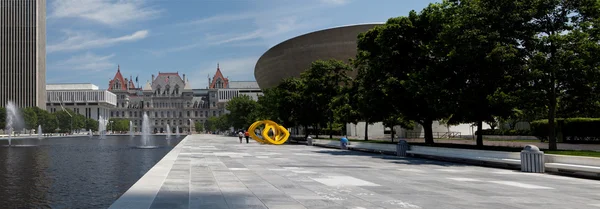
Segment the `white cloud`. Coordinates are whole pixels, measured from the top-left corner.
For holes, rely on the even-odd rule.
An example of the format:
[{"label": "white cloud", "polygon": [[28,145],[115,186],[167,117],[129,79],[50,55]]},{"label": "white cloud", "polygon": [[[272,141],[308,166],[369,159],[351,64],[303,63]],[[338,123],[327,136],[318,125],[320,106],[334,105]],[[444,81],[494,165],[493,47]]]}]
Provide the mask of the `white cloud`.
[{"label": "white cloud", "polygon": [[98,22],[106,25],[115,26],[122,25],[129,22],[144,20],[154,18],[159,15],[160,11],[145,6],[143,1],[139,0],[58,0],[52,1],[51,12],[48,16],[49,19],[56,18],[81,18]]},{"label": "white cloud", "polygon": [[219,63],[222,74],[231,81],[251,81],[255,80],[254,75],[254,68],[259,56],[250,56],[248,57],[244,57],[229,59],[219,60],[215,60],[204,65],[199,68],[199,70],[195,70],[190,76],[190,80],[193,88],[206,88],[208,85],[208,80],[207,76],[213,77],[216,71],[217,63]]},{"label": "white cloud", "polygon": [[67,38],[61,42],[47,46],[47,52],[49,53],[63,51],[72,51],[93,48],[97,48],[110,46],[122,42],[130,42],[135,41],[146,38],[148,34],[148,30],[141,30],[129,35],[111,38],[104,37],[100,37],[93,33],[89,32],[77,32],[65,30]]},{"label": "white cloud", "polygon": [[94,72],[109,70],[115,68],[116,64],[111,60],[115,55],[114,53],[109,55],[101,56],[90,52],[86,52],[86,53],[78,55],[73,56],[68,59],[56,62],[49,65],[49,68],[55,71],[73,71]]},{"label": "white cloud", "polygon": [[255,18],[254,17],[258,14],[254,13],[244,13],[240,14],[235,14],[219,15],[207,17],[182,23],[176,25],[181,26],[200,25],[205,24],[209,24],[224,23],[228,22],[242,20]]},{"label": "white cloud", "polygon": [[321,2],[329,4],[339,5],[343,5],[349,3],[349,0],[321,0]]},{"label": "white cloud", "polygon": [[[179,24],[179,26],[189,26],[194,30],[201,28],[200,25],[223,24],[231,23],[239,21],[254,27],[249,30],[240,32],[231,32],[232,30],[225,32],[210,30],[211,34],[205,34],[205,39],[194,43],[170,48],[163,50],[150,52],[155,55],[161,55],[167,52],[174,52],[192,49],[208,45],[220,45],[225,44],[239,46],[255,46],[259,45],[270,46],[275,42],[281,41],[301,32],[321,27],[329,23],[329,20],[321,17],[314,17],[315,12],[328,10],[332,7],[336,7],[348,1],[342,1],[338,0],[334,2],[308,3],[305,2],[301,3],[293,1],[271,8],[261,8],[260,11],[256,11],[239,14],[221,14]],[[254,42],[250,44],[244,44],[248,41]],[[260,41],[263,43],[256,43]]]}]

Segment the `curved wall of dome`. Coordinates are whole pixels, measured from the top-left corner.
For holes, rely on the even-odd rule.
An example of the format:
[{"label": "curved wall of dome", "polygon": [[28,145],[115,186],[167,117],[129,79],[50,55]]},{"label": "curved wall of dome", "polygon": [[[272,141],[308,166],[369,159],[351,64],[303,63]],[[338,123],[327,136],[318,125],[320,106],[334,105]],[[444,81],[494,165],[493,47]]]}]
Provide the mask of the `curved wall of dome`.
[{"label": "curved wall of dome", "polygon": [[298,36],[287,40],[267,50],[259,59],[256,64],[254,73],[256,81],[261,89],[271,88],[277,86],[283,79],[291,77],[297,77],[311,65],[312,61],[334,59],[341,60],[346,62],[351,58],[356,57],[356,43],[358,34],[359,34],[384,23],[373,23],[369,24],[361,24],[337,27],[313,32]]}]

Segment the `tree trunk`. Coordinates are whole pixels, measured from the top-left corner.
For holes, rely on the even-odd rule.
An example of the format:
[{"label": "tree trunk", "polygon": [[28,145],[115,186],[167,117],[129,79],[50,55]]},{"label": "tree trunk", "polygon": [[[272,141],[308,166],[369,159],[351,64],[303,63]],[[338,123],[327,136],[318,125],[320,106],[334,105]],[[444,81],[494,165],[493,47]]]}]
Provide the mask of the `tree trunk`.
[{"label": "tree trunk", "polygon": [[367,141],[368,141],[368,124],[369,126],[368,122],[365,122],[365,133],[364,140]]},{"label": "tree trunk", "polygon": [[308,125],[304,125],[304,132],[305,138],[308,138],[309,134],[308,127]]},{"label": "tree trunk", "polygon": [[[550,74],[551,80],[550,84],[549,107],[548,119],[549,133],[549,150],[557,150],[557,143],[555,134],[555,116],[557,103],[556,86],[556,73],[555,66],[551,66],[552,70]],[[551,52],[550,61],[555,60],[554,56],[557,50],[553,43],[550,41]],[[551,65],[556,64],[551,62]]]},{"label": "tree trunk", "polygon": [[483,147],[483,138],[482,131],[483,121],[479,120],[478,122],[477,120],[477,129],[476,136],[477,134],[476,145],[479,147]]},{"label": "tree trunk", "polygon": [[424,120],[422,125],[423,125],[424,132],[425,136],[425,143],[428,144],[434,144],[434,142],[432,130],[432,125],[433,121],[429,119],[425,120]]},{"label": "tree trunk", "polygon": [[334,138],[331,136],[333,136],[332,132],[333,134],[333,126],[332,128],[333,124],[333,117],[331,117],[329,121],[329,129],[330,135],[329,133],[329,137],[330,139]]},{"label": "tree trunk", "polygon": [[394,142],[394,126],[392,126],[391,129],[391,141]]},{"label": "tree trunk", "polygon": [[555,115],[557,103],[555,93],[555,88],[553,87],[551,92],[549,109],[548,116],[549,139],[549,150],[557,150],[557,143],[555,131]]},{"label": "tree trunk", "polygon": [[319,137],[319,130],[320,132],[319,124],[316,125],[314,131],[315,129],[315,139],[318,139]]}]

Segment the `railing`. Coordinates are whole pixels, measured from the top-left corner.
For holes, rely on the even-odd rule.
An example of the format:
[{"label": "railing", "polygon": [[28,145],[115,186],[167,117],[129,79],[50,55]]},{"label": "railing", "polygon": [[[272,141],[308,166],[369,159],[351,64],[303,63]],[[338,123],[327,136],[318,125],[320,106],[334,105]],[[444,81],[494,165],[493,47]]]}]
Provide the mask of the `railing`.
[{"label": "railing", "polygon": [[[456,138],[460,137],[461,133],[462,132],[433,132],[433,138]],[[424,132],[405,132],[405,138],[423,138],[424,136]]]}]

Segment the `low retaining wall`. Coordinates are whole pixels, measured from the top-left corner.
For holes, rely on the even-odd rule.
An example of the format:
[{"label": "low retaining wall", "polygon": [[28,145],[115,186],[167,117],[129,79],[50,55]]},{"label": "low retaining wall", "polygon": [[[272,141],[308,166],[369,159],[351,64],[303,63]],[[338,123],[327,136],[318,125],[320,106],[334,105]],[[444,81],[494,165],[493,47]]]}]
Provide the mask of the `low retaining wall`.
[{"label": "low retaining wall", "polygon": [[[486,166],[516,169],[520,169],[525,172],[529,172],[542,173],[547,171],[567,174],[580,175],[587,177],[600,177],[600,158],[545,154],[539,150],[536,146],[529,145],[521,152],[509,152],[452,148],[421,146],[410,145],[405,153],[410,155],[440,160],[466,163]],[[396,155],[399,153],[396,149],[399,147],[395,144],[385,144],[358,142],[349,142],[348,149],[353,150]],[[312,145],[333,148],[341,148],[340,141],[327,140],[314,140]],[[528,156],[535,156],[541,157],[539,162],[532,162]],[[524,159],[527,163],[523,164]],[[526,158],[522,158],[524,154]]]}]

